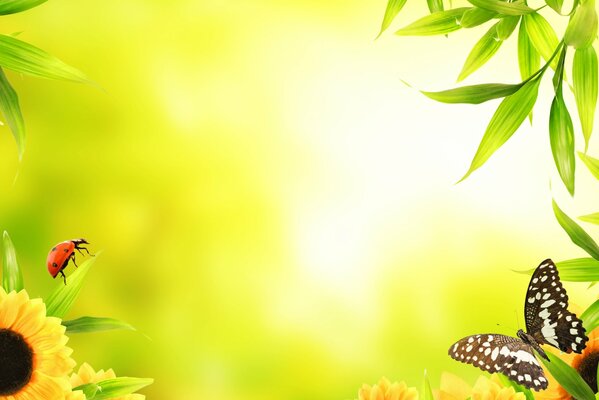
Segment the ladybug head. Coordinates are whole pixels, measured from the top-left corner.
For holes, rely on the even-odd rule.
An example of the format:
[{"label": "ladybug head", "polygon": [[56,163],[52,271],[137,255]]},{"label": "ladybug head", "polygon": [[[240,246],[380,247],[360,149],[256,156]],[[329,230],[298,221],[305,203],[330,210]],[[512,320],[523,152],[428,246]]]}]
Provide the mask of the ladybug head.
[{"label": "ladybug head", "polygon": [[88,244],[90,243],[85,240],[86,239],[80,238],[78,239],[74,239],[70,241],[76,245],[84,244]]}]

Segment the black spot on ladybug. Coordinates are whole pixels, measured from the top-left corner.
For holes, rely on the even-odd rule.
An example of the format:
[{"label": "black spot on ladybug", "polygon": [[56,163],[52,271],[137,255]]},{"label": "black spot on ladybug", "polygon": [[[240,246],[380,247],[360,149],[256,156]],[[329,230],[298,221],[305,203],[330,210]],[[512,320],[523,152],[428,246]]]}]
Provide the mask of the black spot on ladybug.
[{"label": "black spot on ladybug", "polygon": [[69,251],[68,249],[64,249],[64,251],[65,253]]},{"label": "black spot on ladybug", "polygon": [[54,266],[52,267],[57,267],[58,266],[57,263],[54,262],[52,265]]},{"label": "black spot on ladybug", "polygon": [[56,251],[56,247],[54,247],[50,250],[53,252]]}]

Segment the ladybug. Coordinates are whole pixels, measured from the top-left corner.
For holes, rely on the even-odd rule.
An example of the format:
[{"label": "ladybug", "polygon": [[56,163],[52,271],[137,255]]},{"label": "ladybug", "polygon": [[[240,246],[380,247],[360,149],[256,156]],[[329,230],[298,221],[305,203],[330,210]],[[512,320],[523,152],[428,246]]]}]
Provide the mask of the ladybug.
[{"label": "ladybug", "polygon": [[72,260],[75,267],[78,267],[75,261],[75,255],[74,250],[78,251],[83,255],[81,250],[85,250],[89,255],[93,256],[86,247],[81,246],[84,244],[89,244],[85,239],[81,238],[82,239],[75,239],[66,241],[59,243],[50,250],[47,259],[47,265],[48,271],[54,279],[60,273],[63,277],[65,286],[66,284],[66,277],[63,271],[67,266],[68,262]]}]

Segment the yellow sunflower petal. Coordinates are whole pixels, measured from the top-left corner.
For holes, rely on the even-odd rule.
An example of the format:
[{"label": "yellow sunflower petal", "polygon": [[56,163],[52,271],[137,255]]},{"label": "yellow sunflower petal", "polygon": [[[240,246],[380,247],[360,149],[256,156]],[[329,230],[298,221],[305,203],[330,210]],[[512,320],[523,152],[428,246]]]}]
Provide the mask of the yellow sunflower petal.
[{"label": "yellow sunflower petal", "polygon": [[471,388],[464,380],[459,377],[455,375],[450,373],[444,372],[441,376],[440,385],[440,389],[439,393],[441,397],[441,400],[463,400],[468,398],[471,394]]}]

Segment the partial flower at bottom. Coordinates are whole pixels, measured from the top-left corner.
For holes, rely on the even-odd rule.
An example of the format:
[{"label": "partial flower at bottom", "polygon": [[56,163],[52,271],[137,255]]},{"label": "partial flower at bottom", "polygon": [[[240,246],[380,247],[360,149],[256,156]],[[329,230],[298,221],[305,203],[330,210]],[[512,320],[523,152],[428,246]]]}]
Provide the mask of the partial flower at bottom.
[{"label": "partial flower at bottom", "polygon": [[[75,388],[82,385],[92,383],[97,383],[104,380],[116,378],[115,372],[111,369],[106,371],[102,370],[96,372],[88,363],[83,363],[80,367],[78,373],[73,373],[70,379],[71,386]],[[139,394],[131,394],[123,396],[117,397],[111,400],[144,400],[146,396]],[[67,394],[66,400],[84,400],[85,398],[82,392],[76,390]]]},{"label": "partial flower at bottom", "polygon": [[397,382],[391,383],[386,378],[382,378],[379,383],[372,386],[365,384],[362,387],[359,391],[359,400],[418,400],[418,393],[416,389],[411,387],[409,388],[404,382],[398,383]]},{"label": "partial flower at bottom", "polygon": [[450,373],[442,373],[439,391],[434,392],[436,400],[463,400],[469,398],[473,400],[526,400],[525,393],[517,392],[511,387],[504,387],[497,376],[493,375],[489,378],[485,376],[480,376],[472,388],[464,381],[460,378]]},{"label": "partial flower at bottom", "polygon": [[28,400],[32,399],[59,400],[64,399],[64,393],[70,388],[68,376],[75,364],[70,357],[72,350],[65,346],[69,339],[64,335],[65,327],[61,325],[60,319],[46,316],[46,308],[41,299],[30,299],[26,291],[7,293],[0,287],[0,400]]}]

